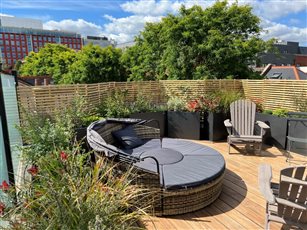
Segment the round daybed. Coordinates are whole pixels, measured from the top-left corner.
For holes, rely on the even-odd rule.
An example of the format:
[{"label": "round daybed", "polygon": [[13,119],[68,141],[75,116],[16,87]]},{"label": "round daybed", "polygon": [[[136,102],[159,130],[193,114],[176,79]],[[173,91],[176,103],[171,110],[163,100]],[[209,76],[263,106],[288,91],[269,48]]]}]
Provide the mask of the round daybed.
[{"label": "round daybed", "polygon": [[[225,168],[225,161],[222,155],[218,152],[210,147],[185,140],[166,138],[160,139],[160,133],[159,129],[146,126],[146,121],[135,119],[106,119],[92,123],[87,130],[87,140],[89,144],[98,154],[110,157],[116,157],[119,161],[133,164],[139,173],[138,183],[145,186],[153,191],[154,195],[153,214],[158,216],[165,215],[175,215],[194,211],[202,208],[208,205],[217,199],[222,189],[222,180],[224,176]],[[132,148],[126,146],[127,143],[132,144]],[[125,143],[118,143],[124,139]],[[123,139],[119,140],[118,135]]]}]

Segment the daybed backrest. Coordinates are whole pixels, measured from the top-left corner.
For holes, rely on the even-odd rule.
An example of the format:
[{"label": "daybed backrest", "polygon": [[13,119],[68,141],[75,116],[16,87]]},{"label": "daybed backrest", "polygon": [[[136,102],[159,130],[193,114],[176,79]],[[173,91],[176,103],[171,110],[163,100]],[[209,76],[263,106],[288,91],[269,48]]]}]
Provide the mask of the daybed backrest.
[{"label": "daybed backrest", "polygon": [[115,143],[115,139],[113,137],[112,132],[115,131],[122,129],[124,126],[123,124],[119,123],[107,123],[97,129],[96,130],[96,131],[104,140],[107,144],[111,144],[111,145]]},{"label": "daybed backrest", "polygon": [[285,205],[281,202],[278,202],[278,215],[285,219],[300,223],[306,224],[307,222],[306,200],[307,196],[307,183],[306,166],[300,166],[296,167],[292,167],[286,168],[281,171],[280,180],[280,184],[278,197],[286,201],[290,201],[302,206],[305,207],[305,210],[292,207],[292,206]]},{"label": "daybed backrest", "polygon": [[243,100],[238,100],[230,104],[231,121],[233,125],[233,135],[247,135],[251,136],[254,135],[255,116],[256,108],[256,104],[249,100],[245,100],[241,99]]}]

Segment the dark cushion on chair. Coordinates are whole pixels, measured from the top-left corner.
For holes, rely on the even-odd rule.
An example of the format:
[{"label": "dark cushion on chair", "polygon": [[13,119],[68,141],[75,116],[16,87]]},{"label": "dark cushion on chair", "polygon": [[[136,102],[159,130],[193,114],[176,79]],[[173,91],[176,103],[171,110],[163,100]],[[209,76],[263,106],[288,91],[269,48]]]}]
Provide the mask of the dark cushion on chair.
[{"label": "dark cushion on chair", "polygon": [[113,136],[119,143],[121,145],[126,149],[131,149],[139,146],[143,144],[144,143],[136,134],[132,126],[128,126],[125,128],[120,130],[114,131],[112,133]]}]

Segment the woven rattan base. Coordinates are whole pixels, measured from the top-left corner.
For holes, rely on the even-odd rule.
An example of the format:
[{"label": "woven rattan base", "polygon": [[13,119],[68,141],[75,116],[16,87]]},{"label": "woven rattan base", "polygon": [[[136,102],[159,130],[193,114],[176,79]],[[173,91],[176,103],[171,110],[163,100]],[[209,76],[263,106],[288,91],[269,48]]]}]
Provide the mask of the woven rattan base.
[{"label": "woven rattan base", "polygon": [[216,200],[219,196],[222,190],[223,179],[224,177],[224,173],[214,180],[208,183],[197,187],[185,189],[166,191],[168,190],[161,190],[161,194],[157,198],[159,197],[161,202],[155,202],[154,208],[153,215],[158,216],[175,215],[182,214],[195,211],[203,208],[207,206]]}]

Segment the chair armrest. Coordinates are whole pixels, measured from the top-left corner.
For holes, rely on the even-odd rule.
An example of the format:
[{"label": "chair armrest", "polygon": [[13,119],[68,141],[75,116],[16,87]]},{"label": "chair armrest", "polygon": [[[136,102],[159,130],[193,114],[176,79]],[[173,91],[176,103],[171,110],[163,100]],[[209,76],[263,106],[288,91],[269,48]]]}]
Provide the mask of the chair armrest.
[{"label": "chair armrest", "polygon": [[226,128],[229,135],[233,134],[232,133],[232,128],[233,126],[229,119],[228,119],[224,121],[224,124]]},{"label": "chair armrest", "polygon": [[284,199],[282,198],[278,198],[277,196],[276,201],[277,203],[282,204],[286,206],[301,210],[306,211],[307,209],[307,205],[306,205],[303,203],[296,203],[289,200]]},{"label": "chair armrest", "polygon": [[260,128],[264,129],[268,129],[271,127],[269,126],[265,123],[261,121],[256,121],[256,123]]},{"label": "chair armrest", "polygon": [[272,170],[271,166],[267,164],[262,164],[259,166],[258,175],[258,182],[260,191],[265,198],[267,202],[271,204],[275,203],[275,197],[271,188]]},{"label": "chair armrest", "polygon": [[228,119],[224,121],[224,126],[225,124],[226,128],[232,128],[233,126],[229,119]]},{"label": "chair armrest", "polygon": [[281,175],[280,181],[289,183],[298,185],[307,186],[307,181],[299,179],[298,179],[291,177],[283,175]]}]

